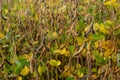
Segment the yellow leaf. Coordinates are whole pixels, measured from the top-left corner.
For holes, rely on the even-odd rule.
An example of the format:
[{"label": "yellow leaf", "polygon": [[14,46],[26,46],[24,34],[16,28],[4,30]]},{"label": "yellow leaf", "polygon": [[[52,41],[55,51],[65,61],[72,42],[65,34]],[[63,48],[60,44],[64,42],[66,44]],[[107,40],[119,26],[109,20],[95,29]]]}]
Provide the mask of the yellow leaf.
[{"label": "yellow leaf", "polygon": [[95,73],[97,72],[97,68],[92,68],[92,72],[96,72]]},{"label": "yellow leaf", "polygon": [[33,57],[33,53],[31,52],[30,51],[28,61],[30,61]]},{"label": "yellow leaf", "polygon": [[82,45],[83,41],[83,38],[79,37],[76,37],[77,42],[79,46]]},{"label": "yellow leaf", "polygon": [[94,42],[95,46],[95,48],[98,48],[99,46],[99,41],[95,41],[97,42]]},{"label": "yellow leaf", "polygon": [[93,35],[89,35],[88,37],[89,38],[87,39],[92,41],[93,39]]},{"label": "yellow leaf", "polygon": [[66,44],[61,44],[60,47],[60,49],[64,48]]},{"label": "yellow leaf", "polygon": [[105,53],[104,52],[104,57],[109,57],[112,53],[110,49],[107,49]]},{"label": "yellow leaf", "polygon": [[83,2],[88,4],[90,1],[91,0],[83,0],[85,1]]},{"label": "yellow leaf", "polygon": [[63,50],[59,50],[59,49],[54,51],[54,53],[59,53],[57,54],[66,55],[64,56],[68,57],[70,53],[68,53],[70,52],[66,50],[66,48],[61,49]]},{"label": "yellow leaf", "polygon": [[102,40],[100,41],[100,45],[102,48],[106,48],[105,41],[106,40]]},{"label": "yellow leaf", "polygon": [[5,14],[9,13],[8,12],[8,9],[5,9]]},{"label": "yellow leaf", "polygon": [[39,41],[34,41],[33,44],[35,45],[39,43]]},{"label": "yellow leaf", "polygon": [[9,30],[6,26],[4,29],[5,32],[9,32]]},{"label": "yellow leaf", "polygon": [[22,57],[25,57],[23,58],[28,59],[29,55],[28,57],[28,54],[23,54]]},{"label": "yellow leaf", "polygon": [[57,6],[59,5],[60,1],[58,0],[50,0],[46,1],[48,6],[52,7]]},{"label": "yellow leaf", "polygon": [[85,49],[83,49],[82,54],[82,56],[86,57],[86,54],[87,50]]},{"label": "yellow leaf", "polygon": [[33,57],[33,53],[31,52],[28,54],[23,54],[22,57],[26,59],[28,61],[30,61]]},{"label": "yellow leaf", "polygon": [[98,74],[100,74],[100,67],[98,70]]},{"label": "yellow leaf", "polygon": [[110,6],[112,4],[111,1],[106,1],[108,2],[104,2],[105,7],[106,6]]},{"label": "yellow leaf", "polygon": [[20,76],[19,75],[17,80],[22,80],[22,77]]},{"label": "yellow leaf", "polygon": [[55,39],[57,37],[57,33],[55,32],[53,32],[52,35]]},{"label": "yellow leaf", "polygon": [[39,65],[38,70],[38,71],[40,75],[46,71],[46,67],[44,66]]},{"label": "yellow leaf", "polygon": [[100,25],[98,23],[94,23],[94,29],[95,31],[98,30]]},{"label": "yellow leaf", "polygon": [[70,70],[67,71],[61,75],[64,77],[66,77],[71,75]]},{"label": "yellow leaf", "polygon": [[81,73],[80,77],[79,75],[80,78],[84,76],[84,73]]},{"label": "yellow leaf", "polygon": [[63,51],[61,50],[57,49],[59,50],[55,50],[54,53],[59,53],[59,54]]},{"label": "yellow leaf", "polygon": [[24,45],[28,47],[30,47],[30,44],[27,42],[25,42]]},{"label": "yellow leaf", "polygon": [[110,25],[112,25],[112,22],[109,20],[108,19],[105,23],[105,24]]},{"label": "yellow leaf", "polygon": [[6,36],[2,33],[0,33],[0,39],[5,37]]},{"label": "yellow leaf", "polygon": [[107,49],[111,49],[112,50],[114,46],[114,42],[112,40],[108,40],[105,42],[106,46]]},{"label": "yellow leaf", "polygon": [[57,66],[61,65],[61,61],[52,59],[52,60],[49,61],[49,64],[52,66],[59,67]]},{"label": "yellow leaf", "polygon": [[38,21],[39,19],[38,15],[36,13],[35,18],[35,20]]},{"label": "yellow leaf", "polygon": [[32,76],[33,76],[34,79],[36,76],[36,71],[34,71]]},{"label": "yellow leaf", "polygon": [[62,54],[66,54],[67,51],[66,48],[63,48],[62,50]]},{"label": "yellow leaf", "polygon": [[112,0],[104,2],[104,5],[107,6],[111,6],[111,4],[114,8],[118,8],[119,6],[119,4],[115,1],[117,0]]},{"label": "yellow leaf", "polygon": [[104,24],[100,24],[99,31],[103,33],[108,33],[108,31],[106,29]]},{"label": "yellow leaf", "polygon": [[69,67],[69,65],[65,65],[64,68],[64,70],[67,70]]},{"label": "yellow leaf", "polygon": [[84,75],[84,73],[79,71],[78,70],[78,74],[77,72],[79,78],[83,77]]},{"label": "yellow leaf", "polygon": [[116,0],[111,0],[112,3],[116,3]]},{"label": "yellow leaf", "polygon": [[84,32],[87,33],[88,33],[90,29],[90,25],[89,24],[86,28],[85,26]]},{"label": "yellow leaf", "polygon": [[80,64],[76,64],[76,68],[81,68],[81,65]]},{"label": "yellow leaf", "polygon": [[91,76],[95,79],[93,80],[95,80],[100,76],[95,74]]},{"label": "yellow leaf", "polygon": [[39,64],[38,71],[40,75],[42,73],[42,69],[40,65]]},{"label": "yellow leaf", "polygon": [[27,75],[29,72],[30,71],[28,67],[26,66],[21,70],[20,74],[23,76]]}]

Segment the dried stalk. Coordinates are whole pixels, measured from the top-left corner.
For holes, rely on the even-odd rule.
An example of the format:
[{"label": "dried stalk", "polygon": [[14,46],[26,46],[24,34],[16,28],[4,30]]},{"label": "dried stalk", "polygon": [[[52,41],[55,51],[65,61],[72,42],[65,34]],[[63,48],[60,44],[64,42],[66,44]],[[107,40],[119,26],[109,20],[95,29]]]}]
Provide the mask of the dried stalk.
[{"label": "dried stalk", "polygon": [[89,42],[87,46],[87,52],[86,56],[87,54],[87,59],[88,71],[88,79],[90,79],[92,74],[92,63],[91,59],[92,61],[91,52],[91,42]]}]

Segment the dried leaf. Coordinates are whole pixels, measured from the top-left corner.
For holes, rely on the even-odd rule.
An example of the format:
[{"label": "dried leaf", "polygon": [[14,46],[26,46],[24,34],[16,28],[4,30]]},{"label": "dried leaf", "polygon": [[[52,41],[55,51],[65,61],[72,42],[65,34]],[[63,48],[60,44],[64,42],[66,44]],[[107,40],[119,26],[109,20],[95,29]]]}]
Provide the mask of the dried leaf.
[{"label": "dried leaf", "polygon": [[6,36],[2,33],[0,33],[0,39],[5,37]]},{"label": "dried leaf", "polygon": [[112,53],[108,48],[104,54],[104,57],[109,57]]}]

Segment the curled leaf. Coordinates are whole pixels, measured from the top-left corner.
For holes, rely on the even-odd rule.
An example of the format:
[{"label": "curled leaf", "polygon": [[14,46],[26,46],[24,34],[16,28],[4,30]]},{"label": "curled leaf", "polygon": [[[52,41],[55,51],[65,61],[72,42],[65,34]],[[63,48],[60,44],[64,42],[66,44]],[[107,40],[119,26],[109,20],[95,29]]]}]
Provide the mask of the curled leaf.
[{"label": "curled leaf", "polygon": [[20,74],[23,76],[26,76],[29,72],[30,71],[28,67],[26,66],[21,70]]},{"label": "curled leaf", "polygon": [[109,20],[108,20],[104,23],[110,26],[111,24],[112,26],[112,22]]}]

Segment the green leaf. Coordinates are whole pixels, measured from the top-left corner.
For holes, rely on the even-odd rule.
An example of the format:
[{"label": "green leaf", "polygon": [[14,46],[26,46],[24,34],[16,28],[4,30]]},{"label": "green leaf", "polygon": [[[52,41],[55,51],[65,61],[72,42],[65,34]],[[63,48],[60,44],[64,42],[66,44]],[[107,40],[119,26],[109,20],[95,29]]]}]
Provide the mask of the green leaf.
[{"label": "green leaf", "polygon": [[93,35],[93,39],[96,40],[96,41],[105,39],[105,35],[101,34],[96,34],[98,33],[94,34],[91,35]]},{"label": "green leaf", "polygon": [[19,60],[15,60],[15,64],[16,63],[18,67],[22,67],[22,65],[20,61]]},{"label": "green leaf", "polygon": [[100,54],[94,54],[95,60],[96,60],[96,64],[100,66],[101,65],[103,65],[107,63],[107,59],[103,57],[100,56]]},{"label": "green leaf", "polygon": [[70,52],[73,53],[75,49],[76,48],[72,45],[68,48],[70,48]]},{"label": "green leaf", "polygon": [[29,65],[29,63],[25,58],[21,57],[19,59],[20,63],[21,61],[22,66]]},{"label": "green leaf", "polygon": [[88,10],[89,13],[93,13],[94,9],[95,11],[96,6],[91,6]]},{"label": "green leaf", "polygon": [[104,2],[104,0],[100,0],[100,2]]},{"label": "green leaf", "polygon": [[109,20],[108,19],[105,23],[106,25],[111,26],[112,24],[113,23]]},{"label": "green leaf", "polygon": [[84,74],[88,72],[87,69],[87,67],[83,67],[79,69],[81,73],[85,73]]},{"label": "green leaf", "polygon": [[38,70],[38,71],[40,75],[44,73],[46,70],[46,66],[43,66],[39,65]]},{"label": "green leaf", "polygon": [[75,80],[74,77],[67,77],[66,80]]}]

